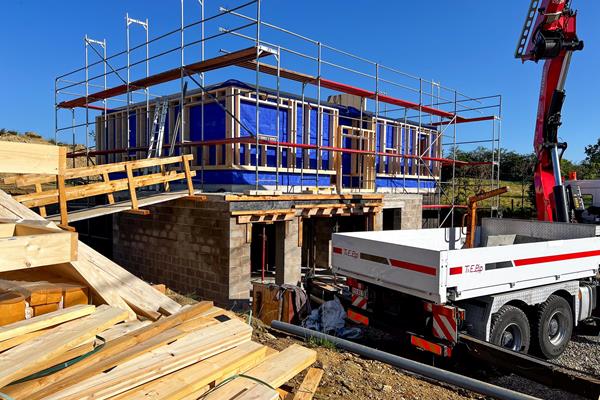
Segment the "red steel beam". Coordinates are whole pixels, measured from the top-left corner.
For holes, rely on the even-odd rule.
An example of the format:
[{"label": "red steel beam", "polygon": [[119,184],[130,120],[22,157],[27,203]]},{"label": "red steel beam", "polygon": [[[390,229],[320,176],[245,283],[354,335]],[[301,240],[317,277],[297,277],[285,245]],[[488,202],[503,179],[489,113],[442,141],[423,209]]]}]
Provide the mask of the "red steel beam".
[{"label": "red steel beam", "polygon": [[[374,100],[377,99],[382,102],[410,109],[417,110],[433,115],[450,119],[454,119],[454,113],[449,112],[428,106],[423,106],[413,102],[381,94],[377,96],[375,92],[339,82],[323,78],[320,81],[321,87]],[[304,83],[309,83],[314,85],[318,85],[318,78],[310,75],[287,69],[279,69],[280,77]],[[269,64],[260,63],[259,68],[260,71],[271,75],[277,75],[277,67]],[[493,116],[478,118],[466,118],[456,115],[456,123],[474,122],[480,120],[494,119]],[[252,70],[256,69],[256,63],[253,61],[246,61],[237,65]]]},{"label": "red steel beam", "polygon": [[[352,154],[360,154],[398,158],[416,159],[420,158],[425,161],[439,162],[443,164],[449,164],[456,163],[457,166],[469,165],[474,163],[446,158],[424,156],[420,157],[413,155],[371,151],[367,150],[341,148],[330,146],[320,146],[309,144],[304,144],[285,142],[279,142],[279,146],[284,147],[307,149],[338,152]],[[195,141],[183,143],[177,143],[175,147],[193,147],[217,145],[231,144],[235,143],[255,145],[257,141],[253,138],[236,138],[222,139],[203,141]],[[141,147],[135,147],[106,150],[99,150],[87,152],[81,151],[68,153],[67,157],[72,158],[84,156],[88,155],[92,156],[141,151],[146,151],[149,147],[143,146]],[[259,140],[259,145],[268,145],[275,146],[276,142],[265,140]],[[169,148],[171,144],[164,144],[162,148]]]},{"label": "red steel beam", "polygon": [[[233,52],[220,56],[191,64],[184,67],[185,70],[192,73],[199,73],[234,65],[247,61],[256,59],[257,55],[257,47],[252,47],[245,49]],[[128,84],[124,84],[94,93],[90,95],[59,103],[57,107],[64,108],[85,107],[86,103],[90,103],[127,93],[128,89]],[[129,91],[140,89],[144,89],[148,87],[167,82],[180,78],[182,68],[178,67],[144,78],[130,82],[129,87]],[[258,54],[261,57],[274,54],[262,47]]]}]

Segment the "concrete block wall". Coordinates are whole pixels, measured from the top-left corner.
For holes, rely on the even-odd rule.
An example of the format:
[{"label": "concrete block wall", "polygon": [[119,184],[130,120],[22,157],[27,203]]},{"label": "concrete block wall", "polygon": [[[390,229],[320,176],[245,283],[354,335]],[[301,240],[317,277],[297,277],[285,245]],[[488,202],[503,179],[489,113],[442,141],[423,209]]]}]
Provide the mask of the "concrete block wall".
[{"label": "concrete block wall", "polygon": [[383,199],[384,209],[401,209],[401,229],[422,229],[422,195],[418,194],[385,194]]},{"label": "concrete block wall", "polygon": [[149,207],[151,214],[147,216],[121,213],[115,215],[113,226],[113,257],[116,262],[147,281],[166,284],[170,288],[184,295],[194,295],[200,298],[211,299],[222,305],[230,304],[230,299],[248,298],[247,283],[249,279],[249,267],[245,275],[243,265],[249,265],[249,245],[245,243],[245,233],[229,215],[228,204],[222,201],[207,201],[199,202],[182,199]]}]

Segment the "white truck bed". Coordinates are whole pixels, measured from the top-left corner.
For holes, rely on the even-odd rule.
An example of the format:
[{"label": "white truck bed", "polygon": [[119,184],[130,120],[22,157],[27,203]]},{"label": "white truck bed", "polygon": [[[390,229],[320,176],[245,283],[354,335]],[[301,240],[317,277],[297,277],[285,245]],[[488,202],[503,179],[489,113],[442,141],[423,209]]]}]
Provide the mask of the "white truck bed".
[{"label": "white truck bed", "polygon": [[464,239],[459,228],[391,231],[376,231],[334,234],[332,240],[332,264],[334,272],[438,303],[445,303],[449,300],[461,300],[594,276],[598,271],[600,260],[600,239],[595,225],[550,223],[534,221],[499,219],[484,219],[477,237],[488,246],[462,250]]}]

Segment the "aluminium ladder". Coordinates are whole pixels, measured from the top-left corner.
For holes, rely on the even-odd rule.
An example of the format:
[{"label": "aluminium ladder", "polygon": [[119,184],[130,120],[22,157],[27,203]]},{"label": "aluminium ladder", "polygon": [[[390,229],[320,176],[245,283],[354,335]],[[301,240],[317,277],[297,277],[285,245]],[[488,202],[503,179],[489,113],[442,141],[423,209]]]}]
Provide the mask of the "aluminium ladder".
[{"label": "aluminium ladder", "polygon": [[150,141],[147,156],[147,158],[160,157],[162,152],[163,141],[164,135],[166,118],[168,110],[169,103],[167,98],[159,98],[156,103],[153,119]]}]

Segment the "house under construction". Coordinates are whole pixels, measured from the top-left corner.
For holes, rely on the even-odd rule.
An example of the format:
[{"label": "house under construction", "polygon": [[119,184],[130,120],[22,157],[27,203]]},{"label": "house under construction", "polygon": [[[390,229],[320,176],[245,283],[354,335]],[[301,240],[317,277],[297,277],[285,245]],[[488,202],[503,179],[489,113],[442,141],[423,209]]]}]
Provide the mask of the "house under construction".
[{"label": "house under construction", "polygon": [[[304,273],[325,273],[330,267],[330,241],[332,232],[367,230],[421,228],[423,209],[438,216],[436,224],[453,223],[455,171],[468,163],[455,160],[458,146],[486,145],[491,149],[492,159],[480,164],[489,165],[488,188],[498,187],[501,100],[499,96],[470,97],[433,81],[425,80],[322,43],[261,20],[259,0],[255,0],[206,16],[203,4],[198,10],[199,20],[187,21],[182,10],[179,29],[149,39],[149,21],[126,17],[126,50],[108,56],[106,42],[85,37],[85,66],[56,79],[56,136],[59,141],[70,132],[74,142],[86,142],[85,150],[71,153],[69,157],[87,157],[89,164],[112,164],[155,157],[189,156],[195,190],[204,192],[202,199],[176,198],[143,206],[149,213],[117,213],[107,206],[85,216],[88,239],[97,236],[102,217],[111,214],[106,240],[110,240],[113,259],[148,281],[161,282],[178,291],[226,303],[248,300],[252,279],[297,284]],[[130,39],[139,28],[146,38],[132,45]],[[119,179],[120,171],[105,175],[105,180]],[[450,172],[446,183],[442,177],[443,166]],[[468,133],[468,140],[460,140],[461,129]],[[154,191],[167,190],[163,184]],[[445,195],[451,202],[441,204]]]}]

